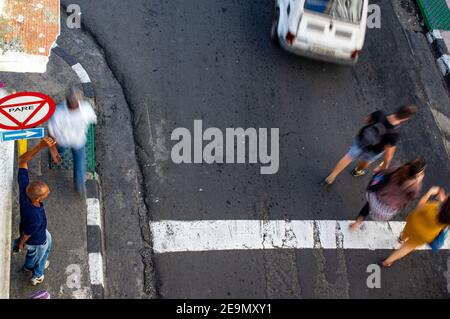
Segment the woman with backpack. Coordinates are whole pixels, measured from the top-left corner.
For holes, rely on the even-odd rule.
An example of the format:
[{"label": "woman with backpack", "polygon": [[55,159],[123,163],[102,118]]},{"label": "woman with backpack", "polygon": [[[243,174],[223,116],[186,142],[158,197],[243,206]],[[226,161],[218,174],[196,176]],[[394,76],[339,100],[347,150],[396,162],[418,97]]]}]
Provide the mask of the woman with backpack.
[{"label": "woman with backpack", "polygon": [[369,184],[366,195],[367,202],[361,210],[355,222],[350,225],[350,230],[356,230],[363,222],[368,215],[372,220],[379,221],[388,221],[392,219],[406,207],[409,203],[418,198],[422,188],[422,184],[425,173],[425,168],[426,164],[425,160],[420,157],[399,167],[393,167],[376,173]]},{"label": "woman with backpack", "polygon": [[[387,259],[382,262],[382,266],[389,267],[396,261],[407,255],[418,247],[428,243],[431,244],[438,240],[442,245],[445,239],[445,231],[450,225],[450,197],[446,195],[444,189],[437,187],[432,187],[422,198],[419,202],[416,208],[412,213],[408,215],[407,222],[400,237],[402,246],[390,255]],[[436,196],[436,200],[429,200],[432,196]]]}]

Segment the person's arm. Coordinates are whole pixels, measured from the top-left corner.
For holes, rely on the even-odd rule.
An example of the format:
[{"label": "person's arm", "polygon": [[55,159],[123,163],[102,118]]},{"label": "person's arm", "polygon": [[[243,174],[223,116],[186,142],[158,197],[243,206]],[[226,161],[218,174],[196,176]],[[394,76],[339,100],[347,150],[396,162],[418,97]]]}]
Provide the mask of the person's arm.
[{"label": "person's arm", "polygon": [[396,146],[395,146],[390,145],[385,147],[385,151],[383,164],[380,166],[380,170],[382,170],[387,169],[392,161],[393,158],[396,151]]},{"label": "person's arm", "polygon": [[49,129],[49,137],[53,139],[55,142],[55,144],[49,147],[50,154],[52,159],[54,163],[58,165],[59,164],[62,162],[62,158],[58,151],[57,142],[55,138],[52,135]]},{"label": "person's arm", "polygon": [[419,208],[426,204],[430,198],[430,197],[435,196],[439,194],[441,190],[441,188],[436,186],[434,186],[429,189],[429,190],[420,200],[417,206],[417,208]]},{"label": "person's arm", "polygon": [[26,234],[24,233],[26,232],[22,232],[21,236],[19,240],[18,245],[19,250],[24,250],[25,248],[25,244],[31,236]]},{"label": "person's arm", "polygon": [[22,155],[19,159],[19,164],[18,162],[19,168],[29,169],[28,168],[28,162],[38,153],[44,148],[47,147],[51,147],[55,145],[55,141],[51,138],[47,137],[43,139],[42,139],[40,143],[29,151]]}]

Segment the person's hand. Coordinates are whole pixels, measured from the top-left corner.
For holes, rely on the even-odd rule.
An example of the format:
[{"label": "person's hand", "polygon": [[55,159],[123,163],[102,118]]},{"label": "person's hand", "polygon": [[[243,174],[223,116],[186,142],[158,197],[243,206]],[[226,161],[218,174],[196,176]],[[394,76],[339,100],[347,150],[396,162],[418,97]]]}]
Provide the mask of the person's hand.
[{"label": "person's hand", "polygon": [[49,149],[51,156],[52,159],[55,164],[60,164],[62,162],[62,158],[57,149],[55,145],[53,147],[52,145]]},{"label": "person's hand", "polygon": [[25,243],[19,243],[18,247],[19,251],[21,251],[25,250]]},{"label": "person's hand", "polygon": [[433,188],[432,186],[428,192],[430,196],[435,196],[439,194],[441,190],[441,188],[437,186],[433,186]]},{"label": "person's hand", "polygon": [[442,202],[446,201],[447,197],[447,195],[444,189],[441,187],[437,195],[438,198],[440,202]]},{"label": "person's hand", "polygon": [[46,137],[42,139],[40,143],[41,147],[45,147],[49,148],[55,145],[56,143],[56,142],[53,138],[49,137]]}]

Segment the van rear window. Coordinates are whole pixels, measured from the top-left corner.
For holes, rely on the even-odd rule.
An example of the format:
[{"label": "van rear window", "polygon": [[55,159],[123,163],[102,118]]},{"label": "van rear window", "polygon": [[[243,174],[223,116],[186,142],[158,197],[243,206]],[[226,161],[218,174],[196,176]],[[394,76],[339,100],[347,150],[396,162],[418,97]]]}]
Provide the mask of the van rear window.
[{"label": "van rear window", "polygon": [[304,6],[305,10],[311,11],[332,17],[336,19],[342,20],[348,22],[355,23],[359,23],[361,22],[363,7],[364,0],[305,0],[305,4]]}]

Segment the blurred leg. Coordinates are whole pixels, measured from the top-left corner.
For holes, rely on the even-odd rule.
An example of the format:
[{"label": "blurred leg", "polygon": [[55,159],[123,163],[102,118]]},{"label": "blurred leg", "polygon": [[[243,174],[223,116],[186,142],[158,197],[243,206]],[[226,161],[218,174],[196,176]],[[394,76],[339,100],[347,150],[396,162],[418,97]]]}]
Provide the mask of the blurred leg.
[{"label": "blurred leg", "polygon": [[355,222],[351,224],[350,225],[350,230],[354,231],[355,230],[362,224],[365,219],[369,214],[370,210],[370,207],[369,202],[366,202],[366,203],[362,208]]},{"label": "blurred leg", "polygon": [[351,157],[347,154],[339,161],[334,169],[326,179],[327,183],[332,184],[338,175],[353,161],[352,157]]},{"label": "blurred leg", "polygon": [[86,160],[85,147],[80,148],[82,149],[75,150],[77,149],[72,149],[73,160],[74,178],[74,182],[76,191],[80,194],[84,194],[85,190],[86,167]]},{"label": "blurred leg", "polygon": [[390,266],[396,261],[404,257],[410,253],[415,250],[416,247],[412,245],[410,245],[406,242],[398,249],[391,254],[383,263],[384,266]]}]

